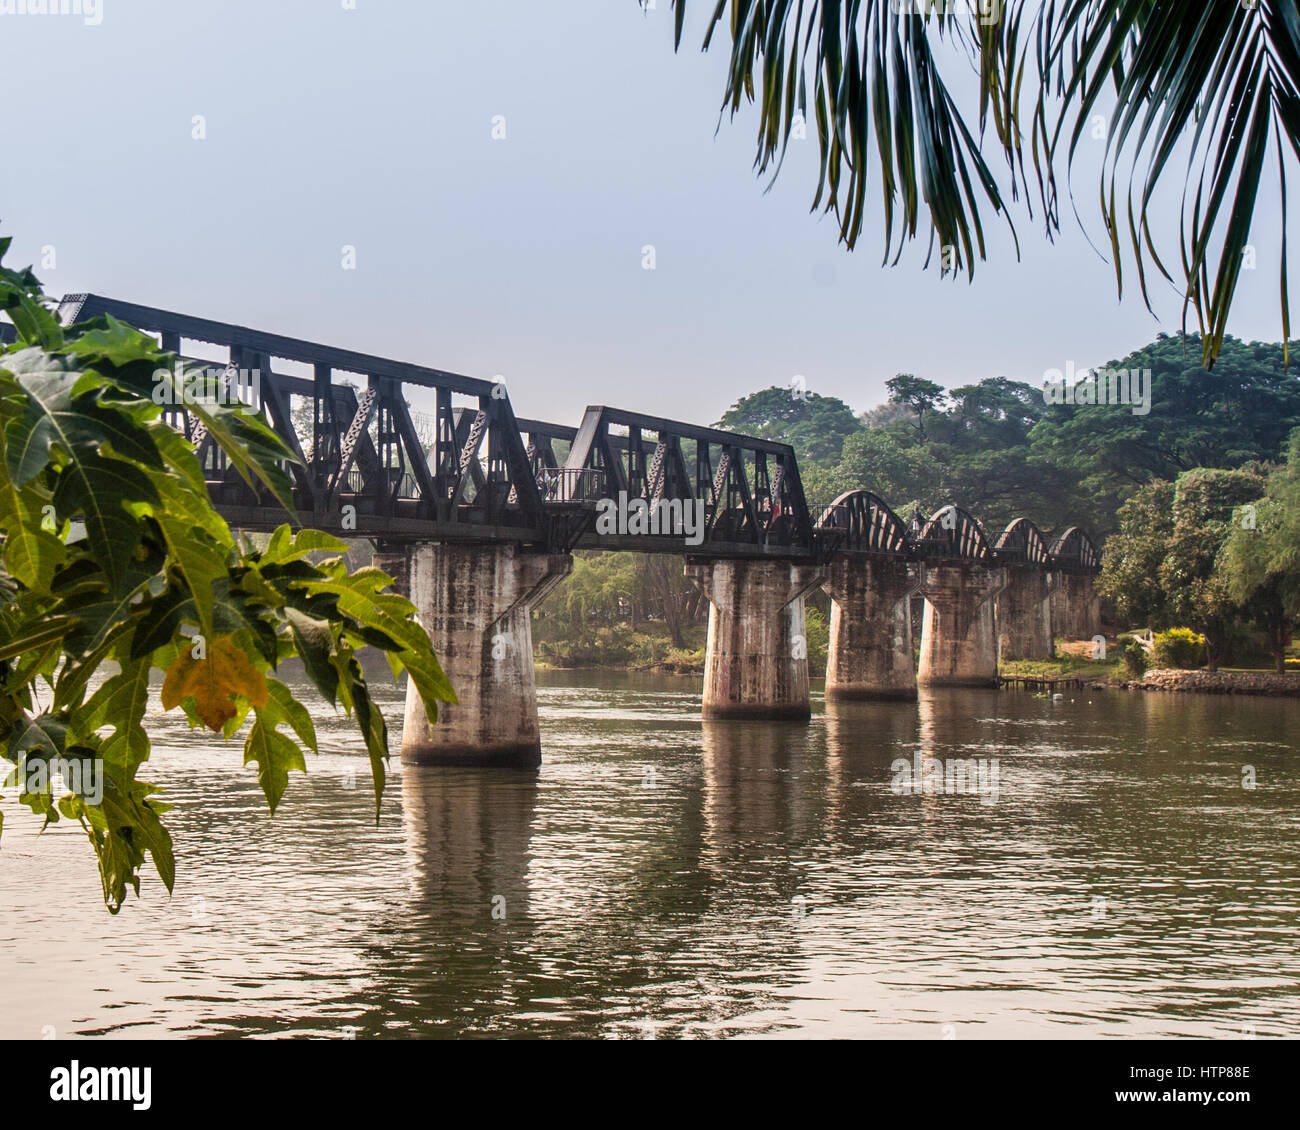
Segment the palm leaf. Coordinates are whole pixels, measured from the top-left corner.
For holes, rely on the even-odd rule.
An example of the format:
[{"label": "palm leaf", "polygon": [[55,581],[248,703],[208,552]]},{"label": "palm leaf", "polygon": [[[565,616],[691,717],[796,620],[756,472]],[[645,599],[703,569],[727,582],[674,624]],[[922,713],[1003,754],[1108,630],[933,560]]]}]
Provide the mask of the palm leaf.
[{"label": "palm leaf", "polygon": [[[722,110],[734,116],[747,99],[758,106],[757,170],[779,172],[791,138],[796,105],[804,112],[810,83],[819,149],[818,183],[812,204],[837,215],[841,241],[854,248],[866,221],[865,186],[873,141],[883,198],[884,262],[929,223],[928,241],[942,249],[940,272],[962,269],[973,279],[975,259],[985,257],[983,213],[989,208],[1010,223],[1006,202],[1024,192],[1031,213],[1026,147],[1048,238],[1059,229],[1057,168],[1071,169],[1088,125],[1114,101],[1097,197],[1119,291],[1123,292],[1125,258],[1132,256],[1143,301],[1152,308],[1151,281],[1158,275],[1176,284],[1199,325],[1207,365],[1221,350],[1264,175],[1275,165],[1286,216],[1286,161],[1300,157],[1300,13],[1294,0],[1231,0],[1194,4],[1139,0],[1015,0],[958,6],[914,0],[717,0],[708,18],[705,49],[725,18],[733,38]],[[1181,279],[1168,267],[1152,229],[1159,188],[1180,151],[1188,151],[1178,238]],[[955,105],[932,44],[946,38],[964,48],[979,76],[978,123],[969,122]],[[1004,189],[982,154],[984,133],[989,126],[1006,162]],[[1279,296],[1284,336],[1290,336],[1285,230],[1282,234]],[[687,0],[673,0],[679,46]],[[1033,112],[1020,112],[1026,96]]]}]

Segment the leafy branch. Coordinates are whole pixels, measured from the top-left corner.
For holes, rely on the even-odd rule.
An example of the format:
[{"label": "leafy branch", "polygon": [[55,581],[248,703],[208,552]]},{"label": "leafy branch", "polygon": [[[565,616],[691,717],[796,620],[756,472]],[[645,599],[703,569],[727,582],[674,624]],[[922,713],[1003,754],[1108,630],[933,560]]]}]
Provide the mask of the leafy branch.
[{"label": "leafy branch", "polygon": [[[378,820],[388,752],[386,723],[371,698],[357,654],[365,646],[383,651],[395,676],[406,670],[430,714],[455,697],[409,602],[389,590],[392,578],[373,568],[347,573],[342,542],[316,531],[280,527],[261,552],[235,537],[211,504],[194,447],[162,417],[158,401],[186,404],[249,485],[288,506],[291,491],[284,467],[294,458],[268,426],[242,406],[183,398],[191,371],[149,337],[108,316],[65,328],[58,323],[30,270],[15,272],[0,265],[0,306],[15,325],[18,341],[0,350],[0,755],[9,765],[0,783],[18,787],[18,801],[49,824],[64,819],[80,823],[96,853],[107,907],[115,913],[139,882],[147,856],[170,892],[177,867],[157,787],[136,777],[152,748],[145,724],[152,672],[163,671],[162,708],[183,710],[192,724],[229,738],[245,729],[244,762],[253,764],[272,813],[283,799],[291,771],[305,771],[305,751],[318,747],[311,715],[274,674],[285,659],[297,656],[322,697],[355,718],[369,755]],[[56,801],[44,783],[62,765],[85,767]],[[160,382],[171,385],[170,397],[154,397]]]}]

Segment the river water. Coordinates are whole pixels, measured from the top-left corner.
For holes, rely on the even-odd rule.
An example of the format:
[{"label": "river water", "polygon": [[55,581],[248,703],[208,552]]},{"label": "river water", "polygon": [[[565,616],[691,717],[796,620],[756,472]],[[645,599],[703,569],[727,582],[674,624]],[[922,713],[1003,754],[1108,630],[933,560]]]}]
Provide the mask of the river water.
[{"label": "river water", "polygon": [[[165,786],[180,871],[170,900],[152,872],[118,917],[104,911],[91,852],[79,831],[61,825],[41,835],[9,794],[0,863],[0,1036],[614,1036],[640,1038],[785,1035],[861,1037],[1300,1036],[1300,701],[1073,691],[1058,702],[1021,692],[946,691],[911,702],[826,707],[815,694],[812,724],[700,723],[698,678],[565,671],[539,675],[545,765],[536,773],[395,768],[376,828],[365,762],[346,722],[317,709],[322,747],[272,820],[237,745],[209,742],[174,718],[156,715],[150,777]],[[975,761],[966,792],[959,777],[911,790],[901,762],[922,771]],[[400,691],[378,688],[393,729],[400,725]]]}]

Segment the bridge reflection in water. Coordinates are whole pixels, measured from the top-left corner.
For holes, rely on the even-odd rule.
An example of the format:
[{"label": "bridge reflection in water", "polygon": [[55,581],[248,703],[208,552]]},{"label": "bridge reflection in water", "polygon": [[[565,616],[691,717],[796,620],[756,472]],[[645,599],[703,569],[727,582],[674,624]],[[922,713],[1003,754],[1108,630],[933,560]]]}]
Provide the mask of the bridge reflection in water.
[{"label": "bridge reflection in water", "polygon": [[[543,717],[557,735],[556,754],[531,788],[528,774],[409,768],[403,774],[406,838],[415,873],[412,908],[399,911],[374,954],[411,1000],[387,1021],[401,1029],[459,1031],[682,1036],[805,1030],[818,1033],[936,1035],[945,1023],[980,1034],[1230,1033],[1246,1021],[1275,1032],[1300,1019],[1297,994],[1260,990],[1221,945],[1239,924],[1256,940],[1249,965],[1299,966],[1280,938],[1266,939],[1280,912],[1274,899],[1231,891],[1236,864],[1201,845],[1266,837],[1267,815],[1210,816],[1229,780],[1188,789],[1186,764],[1150,754],[1186,739],[1185,718],[1166,698],[1131,696],[1061,702],[971,689],[925,691],[917,702],[828,702],[811,724],[692,721],[692,697],[680,680],[571,673],[547,675]],[[944,791],[907,796],[893,789],[893,764],[919,755],[947,765],[955,758],[999,758],[1004,772],[996,804]],[[1205,774],[1249,713],[1238,704],[1210,704],[1196,713],[1205,746],[1183,747]],[[1273,768],[1280,766],[1292,704],[1272,703],[1247,727]],[[491,920],[493,897],[515,887],[525,919]],[[1167,833],[1154,845],[1138,829],[1171,801]],[[1174,988],[1171,970],[1204,971],[1196,989]],[[1216,905],[1241,916],[1232,927],[1207,917]],[[1092,897],[1103,891],[1111,917],[1097,918]],[[414,911],[424,923],[412,932],[401,918]],[[1274,842],[1270,858],[1297,850]],[[411,936],[434,930],[438,945]]]},{"label": "bridge reflection in water", "polygon": [[[1293,752],[1299,702],[1225,697],[1068,694],[1063,702],[979,689],[923,690],[918,702],[815,702],[810,724],[700,721],[696,683],[686,678],[583,671],[542,673],[539,704],[551,751],[540,771],[404,766],[394,774],[377,828],[367,789],[344,787],[366,764],[350,725],[326,711],[316,722],[323,747],[271,820],[253,772],[239,770],[237,749],[194,735],[183,720],[152,712],[150,776],[177,805],[171,824],[181,865],[172,899],[147,875],[139,903],[106,917],[78,828],[7,821],[1,870],[0,1037],[33,1037],[52,1024],[60,1036],[482,1036],[895,1035],[937,1038],[952,1024],[958,1036],[1222,1036],[1294,1036],[1300,1029],[1300,955],[1294,943],[1294,906],[1300,903],[1300,845],[1284,829],[1300,804]],[[961,794],[895,792],[892,764],[920,753],[936,759],[999,757],[1003,773],[997,804]],[[1241,789],[1241,764],[1254,765],[1261,788]],[[395,686],[375,686],[386,711],[397,701]]]}]

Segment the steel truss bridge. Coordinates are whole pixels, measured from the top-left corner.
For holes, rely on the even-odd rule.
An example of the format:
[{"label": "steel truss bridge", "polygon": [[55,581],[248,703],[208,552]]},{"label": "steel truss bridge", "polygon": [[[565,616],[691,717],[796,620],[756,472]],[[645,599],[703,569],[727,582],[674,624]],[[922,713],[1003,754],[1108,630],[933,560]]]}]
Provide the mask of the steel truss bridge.
[{"label": "steel truss bridge", "polygon": [[[588,407],[577,427],[516,417],[503,384],[91,294],[63,298],[58,314],[65,325],[108,315],[157,337],[162,347],[197,365],[258,374],[250,385],[231,379],[299,461],[286,466],[292,481],[295,523],[373,541],[384,549],[417,542],[506,543],[551,554],[576,548],[668,553],[704,558],[775,559],[818,563],[840,554],[965,563],[990,568],[1007,566],[1085,574],[1099,570],[1100,553],[1084,531],[1072,526],[1050,543],[1031,521],[1020,517],[993,541],[976,518],[956,506],[947,506],[913,530],[881,498],[867,490],[848,491],[819,512],[810,512],[793,448],[786,444],[604,406]],[[247,485],[194,418],[177,405],[166,414],[196,447],[214,504],[232,526],[251,530],[276,528],[286,513],[268,494]],[[703,503],[700,543],[687,545],[681,533],[601,533],[597,528],[598,503],[622,496],[668,512]],[[413,412],[408,397],[418,391],[430,412]],[[195,347],[225,355],[214,360],[186,352]]]}]

